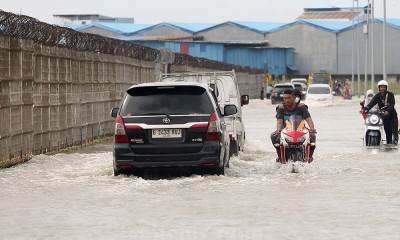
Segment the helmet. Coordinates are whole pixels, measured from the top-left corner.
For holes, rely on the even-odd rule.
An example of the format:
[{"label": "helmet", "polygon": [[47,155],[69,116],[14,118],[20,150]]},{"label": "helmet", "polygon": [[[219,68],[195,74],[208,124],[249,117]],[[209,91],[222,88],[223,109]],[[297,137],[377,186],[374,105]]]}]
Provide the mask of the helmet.
[{"label": "helmet", "polygon": [[380,80],[377,85],[379,89],[379,86],[386,86],[387,89],[388,87],[388,82],[385,80]]},{"label": "helmet", "polygon": [[367,90],[366,95],[367,98],[369,94],[370,95],[372,95],[370,94],[375,95],[373,90],[371,89],[369,90]]}]

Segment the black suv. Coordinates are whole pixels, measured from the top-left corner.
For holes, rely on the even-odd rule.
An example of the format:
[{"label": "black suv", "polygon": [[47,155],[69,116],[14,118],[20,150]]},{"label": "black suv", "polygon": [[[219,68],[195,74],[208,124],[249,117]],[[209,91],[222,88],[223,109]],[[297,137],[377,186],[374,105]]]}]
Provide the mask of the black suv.
[{"label": "black suv", "polygon": [[283,101],[283,92],[288,89],[292,89],[293,90],[295,89],[293,84],[289,83],[283,83],[281,84],[276,84],[274,87],[274,88],[271,93],[271,103],[273,104],[278,103],[282,103]]},{"label": "black suv", "polygon": [[[131,172],[139,168],[152,167],[192,167],[201,168],[212,174],[224,174],[224,168],[229,162],[229,137],[226,132],[224,120],[212,91],[207,85],[189,82],[183,83],[169,82],[159,82],[135,85],[129,88],[120,108],[112,108],[111,115],[116,118],[114,148],[113,155],[114,159],[113,163],[114,175]],[[225,105],[224,110],[225,116],[236,114],[237,110],[236,105]]]}]

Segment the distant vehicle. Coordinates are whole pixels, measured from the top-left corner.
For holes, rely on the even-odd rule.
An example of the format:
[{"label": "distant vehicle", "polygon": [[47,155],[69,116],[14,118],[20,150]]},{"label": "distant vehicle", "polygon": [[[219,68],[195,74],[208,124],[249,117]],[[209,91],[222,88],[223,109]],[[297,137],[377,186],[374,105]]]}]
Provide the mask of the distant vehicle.
[{"label": "distant vehicle", "polygon": [[207,84],[209,86],[213,89],[219,106],[222,111],[226,105],[232,104],[236,106],[237,110],[236,114],[225,117],[226,128],[228,132],[230,140],[230,155],[237,155],[239,151],[243,151],[245,142],[245,128],[242,115],[242,106],[249,103],[249,95],[240,95],[240,93],[236,76],[235,71],[212,72],[198,72],[178,73],[162,74],[160,82],[195,82]]},{"label": "distant vehicle", "polygon": [[306,101],[319,101],[332,102],[333,100],[333,94],[331,88],[329,84],[313,84],[309,85],[306,96]]},{"label": "distant vehicle", "polygon": [[269,99],[271,98],[271,94],[273,90],[273,88],[274,88],[271,84],[267,86],[266,89],[266,98]]},{"label": "distant vehicle", "polygon": [[312,84],[327,84],[329,85],[332,90],[334,86],[332,85],[334,84],[332,79],[331,74],[330,74],[326,72],[319,72],[315,73],[309,74],[307,85],[309,86]]},{"label": "distant vehicle", "polygon": [[293,78],[292,80],[291,78],[291,83],[301,83],[307,86],[307,82],[308,82],[306,78]]},{"label": "distant vehicle", "polygon": [[232,104],[225,105],[223,114],[221,113],[211,90],[208,85],[198,83],[156,82],[134,85],[129,88],[120,108],[113,108],[110,115],[116,119],[115,130],[115,138],[113,148],[113,164],[114,176],[124,173],[128,173],[145,167],[195,167],[212,174],[224,175],[224,167],[229,166],[229,137],[223,117],[236,114],[237,110],[236,106]]},{"label": "distant vehicle", "polygon": [[295,89],[295,87],[293,84],[289,83],[284,83],[280,84],[277,84],[275,85],[273,90],[271,94],[271,103],[273,104],[278,103],[282,103],[283,101],[283,92],[288,89]]},{"label": "distant vehicle", "polygon": [[301,100],[304,100],[307,92],[307,86],[303,83],[296,82],[292,84],[294,85],[294,87],[301,92]]}]

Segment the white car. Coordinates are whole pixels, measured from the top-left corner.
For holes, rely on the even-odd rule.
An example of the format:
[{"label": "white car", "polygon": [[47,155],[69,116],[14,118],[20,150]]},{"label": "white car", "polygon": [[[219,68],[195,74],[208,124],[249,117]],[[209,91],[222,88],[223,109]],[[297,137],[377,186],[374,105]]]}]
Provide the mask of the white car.
[{"label": "white car", "polygon": [[311,84],[308,88],[306,96],[306,101],[319,101],[332,102],[333,100],[333,94],[332,90],[329,85],[330,84]]},{"label": "white car", "polygon": [[230,155],[238,155],[238,151],[243,151],[245,142],[245,127],[243,122],[241,106],[249,104],[249,95],[240,95],[238,84],[235,72],[233,71],[213,72],[205,72],[183,73],[176,73],[162,74],[160,82],[196,82],[205,83],[212,88],[219,106],[223,114],[225,105],[235,105],[238,113],[224,117],[226,125],[226,131],[228,132],[230,140]]}]

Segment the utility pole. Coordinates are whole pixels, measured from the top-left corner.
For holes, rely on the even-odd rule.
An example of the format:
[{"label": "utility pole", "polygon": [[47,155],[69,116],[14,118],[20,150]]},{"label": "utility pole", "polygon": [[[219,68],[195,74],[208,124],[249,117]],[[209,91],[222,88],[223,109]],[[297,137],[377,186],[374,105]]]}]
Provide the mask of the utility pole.
[{"label": "utility pole", "polygon": [[369,27],[369,23],[370,5],[370,0],[368,0],[367,12],[367,16],[366,25],[364,25],[365,43],[365,67],[364,84],[364,94],[367,90],[368,72],[368,43],[369,33],[368,35]]},{"label": "utility pole", "polygon": [[375,80],[374,71],[374,22],[375,24],[374,15],[374,0],[372,0],[371,11],[371,46],[371,89],[374,89],[374,78]]},{"label": "utility pole", "polygon": [[352,95],[354,95],[354,44],[355,38],[354,21],[354,0],[352,0],[352,33],[352,50],[351,67],[351,74],[352,78],[351,79],[351,83]]},{"label": "utility pole", "polygon": [[384,7],[383,5],[384,11],[384,15],[383,32],[383,79],[386,80],[387,80],[386,65],[386,0],[383,1]]},{"label": "utility pole", "polygon": [[354,0],[357,1],[357,30],[356,41],[357,59],[357,70],[358,90],[357,88],[358,93],[358,97],[360,97],[360,59],[359,42],[359,21],[360,23],[359,14],[360,16],[359,7],[359,2],[358,0]]}]

